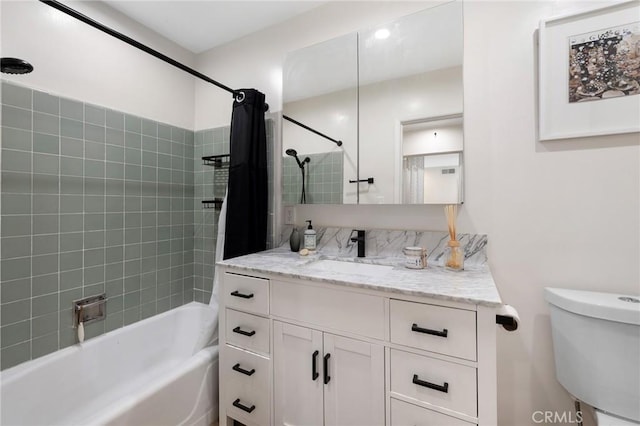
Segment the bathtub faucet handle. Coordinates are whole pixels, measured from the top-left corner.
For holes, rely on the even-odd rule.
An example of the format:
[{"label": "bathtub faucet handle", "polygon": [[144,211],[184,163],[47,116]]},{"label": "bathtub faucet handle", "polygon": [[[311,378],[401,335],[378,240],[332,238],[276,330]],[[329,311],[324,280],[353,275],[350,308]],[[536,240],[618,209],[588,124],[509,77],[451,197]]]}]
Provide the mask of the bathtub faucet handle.
[{"label": "bathtub faucet handle", "polygon": [[84,323],[90,324],[96,321],[106,319],[106,305],[107,299],[105,293],[96,295],[86,297],[72,301],[73,310],[72,311],[74,328],[76,328],[77,340],[80,344],[85,340]]}]

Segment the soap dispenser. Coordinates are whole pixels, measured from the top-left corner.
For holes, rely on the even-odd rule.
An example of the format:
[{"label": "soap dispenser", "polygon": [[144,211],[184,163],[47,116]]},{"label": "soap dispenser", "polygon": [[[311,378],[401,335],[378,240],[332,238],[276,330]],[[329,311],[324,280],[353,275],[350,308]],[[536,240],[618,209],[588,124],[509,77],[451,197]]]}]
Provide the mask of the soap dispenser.
[{"label": "soap dispenser", "polygon": [[311,220],[307,220],[308,224],[307,228],[304,232],[304,248],[313,253],[316,249],[316,231],[313,229]]}]

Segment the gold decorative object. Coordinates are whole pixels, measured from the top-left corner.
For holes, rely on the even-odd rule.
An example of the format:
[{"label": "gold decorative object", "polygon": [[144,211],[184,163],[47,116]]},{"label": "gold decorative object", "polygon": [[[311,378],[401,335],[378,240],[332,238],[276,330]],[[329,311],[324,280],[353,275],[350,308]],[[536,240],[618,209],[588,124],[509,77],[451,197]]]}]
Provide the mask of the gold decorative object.
[{"label": "gold decorative object", "polygon": [[456,240],[456,224],[455,224],[457,213],[457,205],[447,205],[444,207],[445,211],[445,215],[447,219],[448,230],[450,238],[445,249],[444,257],[444,266],[449,269],[458,271],[464,269],[464,253],[460,246],[460,242]]}]

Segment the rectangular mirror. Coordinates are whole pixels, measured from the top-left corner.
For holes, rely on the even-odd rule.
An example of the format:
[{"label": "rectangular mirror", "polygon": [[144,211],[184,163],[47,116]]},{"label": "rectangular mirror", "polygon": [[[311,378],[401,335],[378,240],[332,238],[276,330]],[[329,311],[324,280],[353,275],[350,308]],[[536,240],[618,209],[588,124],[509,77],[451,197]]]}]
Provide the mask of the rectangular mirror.
[{"label": "rectangular mirror", "polygon": [[[359,204],[445,204],[462,202],[463,98],[463,19],[461,2],[450,2],[359,32],[359,104],[360,108],[359,127],[359,180],[373,178],[374,183],[359,182]],[[419,173],[421,184],[416,185]]]},{"label": "rectangular mirror", "polygon": [[[283,119],[283,204],[330,204],[357,203],[357,188],[345,181],[357,175],[357,33],[352,33],[287,54],[283,72],[283,114],[287,119]],[[340,145],[314,132],[320,133],[343,143]]]},{"label": "rectangular mirror", "polygon": [[[463,26],[462,3],[454,0],[399,19],[290,53],[286,58],[283,75],[283,201],[286,205],[304,203],[336,204],[347,203],[374,204],[439,204],[462,203],[463,197]],[[343,143],[342,147],[322,136],[318,132]]]}]

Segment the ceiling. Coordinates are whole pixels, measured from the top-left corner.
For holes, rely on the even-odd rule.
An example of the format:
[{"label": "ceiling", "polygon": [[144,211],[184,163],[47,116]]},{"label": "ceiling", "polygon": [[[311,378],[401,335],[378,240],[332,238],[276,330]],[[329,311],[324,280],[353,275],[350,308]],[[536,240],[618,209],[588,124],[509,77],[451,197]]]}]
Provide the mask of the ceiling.
[{"label": "ceiling", "polygon": [[317,7],[326,2],[322,1],[222,1],[215,0],[203,1],[175,0],[171,1],[143,0],[104,0],[102,1],[125,15],[191,51],[197,54],[260,30],[277,24]]}]

